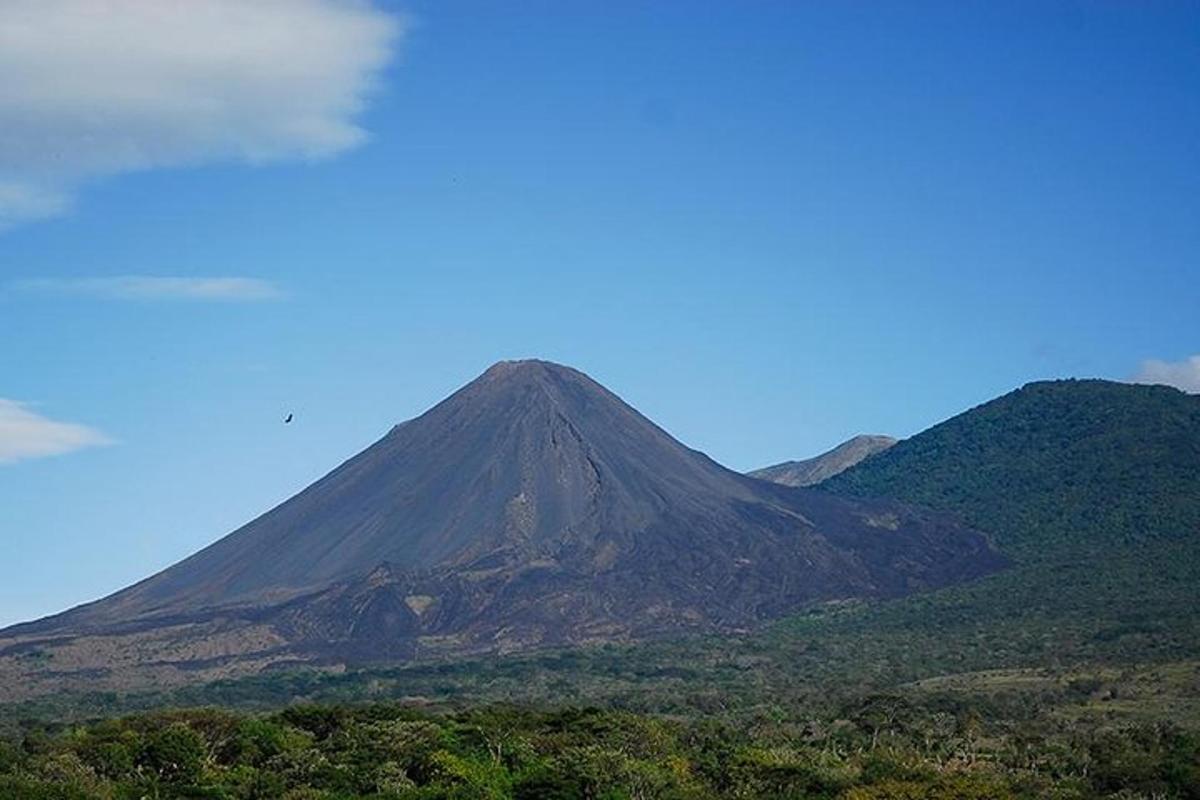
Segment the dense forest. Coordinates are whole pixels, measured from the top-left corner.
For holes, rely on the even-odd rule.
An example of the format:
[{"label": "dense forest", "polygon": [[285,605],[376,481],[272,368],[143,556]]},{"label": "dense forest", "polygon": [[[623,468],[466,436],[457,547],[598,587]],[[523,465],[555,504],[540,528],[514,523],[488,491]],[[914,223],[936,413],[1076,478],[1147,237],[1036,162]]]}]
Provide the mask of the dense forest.
[{"label": "dense forest", "polygon": [[288,798],[292,800],[351,798],[510,798],[550,800],[577,798],[724,798],[959,799],[1131,797],[1200,798],[1200,737],[1165,724],[1101,730],[1027,726],[1005,734],[990,729],[975,712],[950,704],[916,705],[896,696],[876,696],[845,708],[836,719],[795,721],[759,718],[737,727],[703,719],[668,719],[593,708],[535,712],[502,707],[438,716],[397,705],[377,704],[360,707],[298,706],[265,717],[210,710],[156,713],[68,728],[51,735],[35,727],[17,745],[0,746],[0,796],[14,800],[41,798]]},{"label": "dense forest", "polygon": [[1044,563],[1066,554],[1091,554],[1099,563],[1114,563],[1107,549],[1143,545],[1139,552],[1151,553],[1156,542],[1194,538],[1200,524],[1200,398],[1166,386],[1139,386],[1099,380],[1036,382],[956,416],[894,446],[821,484],[823,489],[854,496],[888,496],[928,507],[957,511],[970,522],[991,534],[1003,551],[1023,563]]}]

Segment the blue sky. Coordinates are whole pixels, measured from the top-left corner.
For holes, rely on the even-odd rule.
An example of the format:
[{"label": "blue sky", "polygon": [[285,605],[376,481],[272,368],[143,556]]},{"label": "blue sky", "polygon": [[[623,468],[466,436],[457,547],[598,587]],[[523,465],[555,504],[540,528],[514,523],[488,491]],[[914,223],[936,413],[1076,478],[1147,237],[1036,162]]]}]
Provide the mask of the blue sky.
[{"label": "blue sky", "polygon": [[[0,305],[0,462],[0,624],[41,615],[108,593],[179,559],[277,503],[502,358],[538,356],[581,367],[688,444],[739,470],[815,453],[861,431],[907,435],[1030,380],[1064,376],[1165,380],[1200,391],[1200,5],[1185,2],[691,3],[263,2],[268,26],[235,17],[227,0],[212,0],[203,19],[100,19],[79,13],[81,0],[18,2],[0,14],[0,70],[28,79],[0,94]],[[264,28],[286,33],[269,42],[254,39]]]}]

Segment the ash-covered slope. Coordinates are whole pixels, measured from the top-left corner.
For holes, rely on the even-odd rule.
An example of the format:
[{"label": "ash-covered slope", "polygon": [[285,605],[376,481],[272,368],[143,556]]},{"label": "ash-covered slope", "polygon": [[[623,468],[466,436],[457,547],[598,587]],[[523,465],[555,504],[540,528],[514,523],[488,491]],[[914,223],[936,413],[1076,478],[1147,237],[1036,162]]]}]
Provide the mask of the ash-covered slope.
[{"label": "ash-covered slope", "polygon": [[858,435],[819,455],[808,459],[790,461],[759,469],[749,473],[750,476],[791,486],[814,486],[856,465],[868,457],[892,447],[898,440],[890,436],[880,435]]},{"label": "ash-covered slope", "polygon": [[581,372],[540,361],[501,362],[425,414],[395,427],[385,437],[301,493],[194,556],[109,600],[127,613],[186,610],[204,605],[273,602],[371,570],[385,562],[396,570],[428,570],[440,567],[466,567],[484,557],[498,563],[528,559],[568,544],[590,547],[601,532],[627,532],[646,528],[663,510],[711,514],[713,502],[752,501],[756,493],[735,475],[679,443]]},{"label": "ash-covered slope", "polygon": [[394,428],[383,439],[280,506],[175,566],[104,600],[0,633],[0,648],[6,637],[125,636],[139,641],[139,659],[164,659],[164,647],[184,662],[198,651],[189,638],[200,636],[211,646],[215,620],[224,632],[218,657],[293,658],[405,658],[432,650],[461,652],[637,636],[685,628],[717,629],[746,626],[817,599],[898,594],[978,576],[1002,565],[981,535],[940,514],[775,485],[737,474],[679,443],[599,384],[574,369],[539,361],[502,362],[422,416]]}]

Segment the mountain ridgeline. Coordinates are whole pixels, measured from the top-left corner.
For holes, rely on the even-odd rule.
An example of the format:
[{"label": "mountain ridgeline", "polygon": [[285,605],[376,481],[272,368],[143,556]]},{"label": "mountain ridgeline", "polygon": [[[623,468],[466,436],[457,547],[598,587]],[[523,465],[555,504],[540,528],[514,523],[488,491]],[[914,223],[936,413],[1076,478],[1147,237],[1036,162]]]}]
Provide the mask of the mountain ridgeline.
[{"label": "mountain ridgeline", "polygon": [[871,456],[895,445],[898,440],[890,436],[878,435],[858,435],[828,451],[812,458],[785,462],[750,472],[749,476],[791,486],[813,486],[841,473]]},{"label": "mountain ridgeline", "polygon": [[[234,674],[293,664],[343,664],[638,638],[689,630],[740,630],[820,600],[896,596],[975,578],[1005,565],[983,535],[948,516],[888,500],[860,500],[764,482],[735,473],[681,444],[583,373],[543,361],[502,362],[421,416],[397,426],[376,443],[293,498],[180,563],[103,600],[0,633],[0,678],[16,674],[25,686],[86,674],[92,685],[150,673],[158,681]],[[17,663],[29,651],[46,657]]]},{"label": "mountain ridgeline", "polygon": [[1020,560],[1037,561],[1057,552],[1105,551],[1115,545],[1190,540],[1200,537],[1200,398],[1169,387],[1134,385],[1098,380],[1061,380],[1034,383],[949,419],[822,483],[820,488],[847,497],[884,496],[960,514],[965,520],[988,530],[1002,550]]}]

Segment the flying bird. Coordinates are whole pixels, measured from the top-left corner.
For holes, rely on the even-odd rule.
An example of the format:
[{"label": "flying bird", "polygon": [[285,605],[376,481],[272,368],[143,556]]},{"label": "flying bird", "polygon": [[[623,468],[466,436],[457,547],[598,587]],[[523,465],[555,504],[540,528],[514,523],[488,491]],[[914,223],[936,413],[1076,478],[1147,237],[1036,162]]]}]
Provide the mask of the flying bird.
[{"label": "flying bird", "polygon": [[284,424],[289,424],[292,422],[293,418],[293,414],[289,413],[284,420]]}]

